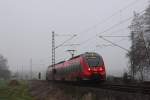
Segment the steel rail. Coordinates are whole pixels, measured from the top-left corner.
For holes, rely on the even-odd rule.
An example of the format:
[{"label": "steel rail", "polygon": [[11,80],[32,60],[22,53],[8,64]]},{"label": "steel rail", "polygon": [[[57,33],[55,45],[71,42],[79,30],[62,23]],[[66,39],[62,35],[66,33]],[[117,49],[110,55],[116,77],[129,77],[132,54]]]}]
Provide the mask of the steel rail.
[{"label": "steel rail", "polygon": [[133,84],[134,83],[130,84],[132,83],[125,84],[121,84],[111,83],[105,82],[101,83],[99,82],[83,81],[77,81],[79,82],[71,81],[58,81],[54,80],[56,81],[34,81],[34,83],[40,82],[38,83],[42,84],[40,83],[45,84],[45,83],[48,84],[48,82],[51,83],[58,84],[62,84],[68,86],[73,86],[82,87],[96,89],[100,89],[109,90],[122,92],[131,93],[136,93],[150,95],[150,84],[142,84],[138,83],[137,85],[137,83]]}]

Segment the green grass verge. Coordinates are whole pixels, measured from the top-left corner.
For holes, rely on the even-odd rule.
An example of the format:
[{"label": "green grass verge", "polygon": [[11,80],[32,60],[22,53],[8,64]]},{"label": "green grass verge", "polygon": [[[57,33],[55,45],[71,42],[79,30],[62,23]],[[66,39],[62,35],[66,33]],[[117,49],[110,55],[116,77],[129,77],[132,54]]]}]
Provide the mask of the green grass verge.
[{"label": "green grass verge", "polygon": [[8,86],[8,82],[4,81],[1,80],[0,83],[0,100],[34,100],[29,94],[28,90],[28,86],[27,86],[26,82],[20,82],[20,85],[16,86]]},{"label": "green grass verge", "polygon": [[7,81],[1,80],[0,81],[0,88],[2,88],[6,86],[7,85]]}]

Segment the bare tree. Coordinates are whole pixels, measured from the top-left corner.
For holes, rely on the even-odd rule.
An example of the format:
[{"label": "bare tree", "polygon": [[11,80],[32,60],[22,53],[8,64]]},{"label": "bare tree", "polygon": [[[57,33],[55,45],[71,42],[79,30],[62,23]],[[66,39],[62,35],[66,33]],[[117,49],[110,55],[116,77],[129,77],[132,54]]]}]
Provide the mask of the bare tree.
[{"label": "bare tree", "polygon": [[8,69],[7,59],[5,58],[1,55],[0,56],[0,80],[1,78],[6,79],[10,78],[10,71]]},{"label": "bare tree", "polygon": [[149,73],[144,73],[147,72],[150,68],[150,4],[147,9],[146,9],[144,14],[140,15],[138,13],[134,12],[134,16],[132,21],[130,27],[129,27],[131,31],[131,43],[132,43],[130,52],[128,52],[127,56],[128,56],[130,63],[130,71],[133,78],[134,80],[134,76],[138,74],[139,77],[138,77],[142,82],[145,78],[145,75]]},{"label": "bare tree", "polygon": [[142,32],[142,20],[141,20],[142,18],[138,13],[134,12],[134,17],[129,28],[130,28],[131,32],[131,41],[132,43],[130,52],[127,53],[129,54],[127,54],[129,58],[130,62],[130,70],[132,78],[133,80],[135,75],[138,71],[139,67],[139,66],[141,59],[143,56],[141,56],[141,49],[143,45],[141,44],[140,35]]}]

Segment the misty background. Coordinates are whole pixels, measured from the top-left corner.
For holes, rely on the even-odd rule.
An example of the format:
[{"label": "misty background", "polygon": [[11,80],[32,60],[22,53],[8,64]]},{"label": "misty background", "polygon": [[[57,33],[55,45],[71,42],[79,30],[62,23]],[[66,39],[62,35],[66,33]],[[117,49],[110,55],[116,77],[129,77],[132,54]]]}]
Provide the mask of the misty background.
[{"label": "misty background", "polygon": [[[70,38],[74,34],[78,35],[71,40],[65,44],[79,44],[81,45],[67,46],[62,46],[56,49],[56,62],[69,59],[72,56],[65,50],[71,49],[76,49],[75,55],[90,51],[97,52],[102,55],[105,62],[107,73],[113,75],[117,76],[121,76],[123,72],[127,70],[128,64],[128,59],[126,56],[127,52],[115,46],[107,46],[111,44],[99,38],[98,36],[103,35],[121,35],[128,36],[130,33],[128,26],[129,26],[132,19],[128,20],[124,23],[111,28],[114,25],[121,22],[126,19],[133,16],[133,11],[140,12],[146,8],[149,3],[148,0],[90,0],[1,0],[0,3],[0,53],[7,58],[9,67],[13,72],[20,71],[29,72],[30,68],[30,60],[32,60],[33,71],[38,72],[46,70],[47,66],[51,64],[51,32],[55,30],[55,33],[60,35],[55,37],[56,41],[56,46],[60,44],[64,41]],[[106,38],[110,40],[127,49],[130,49],[131,42],[129,38],[125,37],[118,38],[110,37]],[[64,34],[69,34],[71,35],[60,36]]]}]

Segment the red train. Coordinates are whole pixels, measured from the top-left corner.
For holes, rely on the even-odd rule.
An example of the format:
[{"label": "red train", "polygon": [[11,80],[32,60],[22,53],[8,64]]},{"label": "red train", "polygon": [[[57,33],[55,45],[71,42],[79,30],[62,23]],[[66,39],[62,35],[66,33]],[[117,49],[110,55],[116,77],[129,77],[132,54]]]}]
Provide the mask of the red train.
[{"label": "red train", "polygon": [[92,52],[86,52],[86,53],[76,56],[66,61],[58,62],[60,63],[55,64],[55,69],[50,66],[48,67],[46,75],[46,79],[48,80],[52,80],[54,78],[56,80],[63,80],[70,81],[87,80],[94,80],[105,81],[106,79],[106,74],[104,62],[102,58],[99,54]]}]

